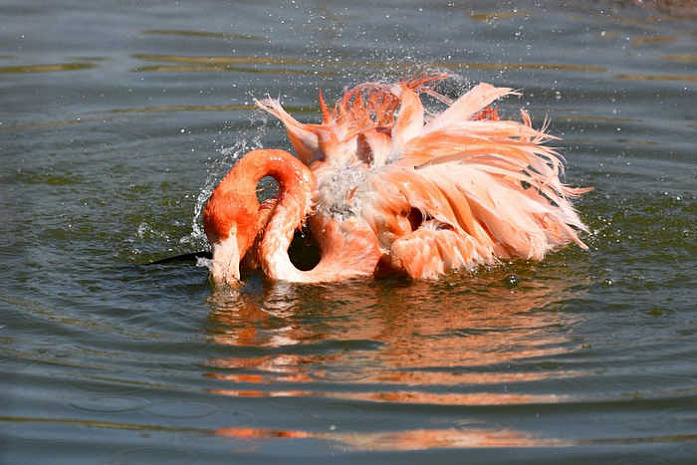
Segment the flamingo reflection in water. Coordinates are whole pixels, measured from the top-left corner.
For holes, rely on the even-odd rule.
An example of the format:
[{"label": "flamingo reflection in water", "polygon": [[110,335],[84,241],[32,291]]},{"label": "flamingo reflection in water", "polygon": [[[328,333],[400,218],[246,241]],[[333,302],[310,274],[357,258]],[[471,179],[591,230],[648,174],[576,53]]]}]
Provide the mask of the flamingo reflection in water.
[{"label": "flamingo reflection in water", "polygon": [[[481,83],[454,101],[436,90],[436,84],[452,76],[434,73],[391,84],[368,82],[349,89],[330,111],[320,91],[321,124],[302,124],[289,115],[275,99],[257,101],[258,106],[278,118],[284,125],[297,158],[282,150],[255,150],[243,156],[213,192],[204,212],[204,227],[214,255],[209,265],[214,283],[239,285],[241,262],[261,268],[265,276],[274,281],[317,283],[378,275],[401,274],[416,279],[435,279],[453,270],[472,269],[514,257],[539,260],[549,251],[572,241],[585,248],[576,231],[586,229],[569,200],[588,190],[569,188],[559,180],[564,168],[555,150],[544,144],[554,137],[533,128],[528,114],[521,110],[521,121],[501,119],[493,103],[498,99],[517,92]],[[320,250],[320,262],[311,270],[299,270],[287,252],[295,231],[307,223]],[[268,175],[279,183],[280,196],[259,204],[256,195],[257,183]],[[421,97],[435,99],[444,109],[431,113],[426,111]]]},{"label": "flamingo reflection in water", "polygon": [[[572,400],[556,393],[541,391],[536,387],[551,380],[572,379],[584,373],[557,369],[539,370],[540,358],[554,358],[577,349],[565,336],[572,317],[547,309],[566,294],[564,281],[531,282],[513,291],[500,283],[501,273],[483,273],[476,277],[434,283],[422,282],[403,286],[356,282],[326,286],[298,287],[281,283],[264,286],[261,296],[219,294],[212,296],[211,342],[230,347],[233,354],[207,361],[211,369],[206,375],[222,384],[210,392],[240,398],[330,398],[354,402],[466,406],[517,405],[555,403]],[[523,431],[488,427],[475,419],[473,424],[447,424],[430,428],[367,432],[284,430],[264,429],[263,422],[217,430],[217,434],[253,441],[309,438],[337,442],[343,447],[362,449],[406,450],[445,447],[475,447],[553,445],[560,441],[554,438],[538,438]]]}]

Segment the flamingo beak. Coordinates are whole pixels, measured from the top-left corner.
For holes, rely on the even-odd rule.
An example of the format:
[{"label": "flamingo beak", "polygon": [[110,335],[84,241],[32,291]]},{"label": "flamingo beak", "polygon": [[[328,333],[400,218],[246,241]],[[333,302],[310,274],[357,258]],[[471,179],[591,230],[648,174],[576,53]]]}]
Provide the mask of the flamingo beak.
[{"label": "flamingo beak", "polygon": [[227,285],[233,287],[240,287],[240,256],[235,227],[228,237],[223,241],[212,244],[212,259],[209,266],[211,279],[216,286]]}]

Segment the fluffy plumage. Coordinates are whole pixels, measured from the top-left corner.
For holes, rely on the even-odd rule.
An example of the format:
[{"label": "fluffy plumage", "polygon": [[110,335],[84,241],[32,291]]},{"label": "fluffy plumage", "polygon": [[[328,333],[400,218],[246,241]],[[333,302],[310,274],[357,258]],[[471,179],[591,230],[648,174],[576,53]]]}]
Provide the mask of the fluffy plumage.
[{"label": "fluffy plumage", "polygon": [[[301,124],[285,111],[276,99],[257,101],[259,107],[277,117],[285,126],[291,143],[300,160],[312,169],[316,185],[313,195],[314,208],[310,224],[322,225],[312,233],[325,243],[322,253],[338,257],[357,256],[375,263],[365,263],[358,275],[369,274],[377,269],[401,272],[418,279],[434,278],[451,270],[495,263],[502,258],[542,259],[547,252],[572,241],[585,248],[576,231],[586,229],[570,201],[589,189],[571,189],[560,181],[563,165],[559,155],[545,143],[554,137],[533,128],[528,113],[521,111],[521,121],[501,120],[491,103],[516,91],[480,83],[453,102],[433,87],[448,75],[422,75],[396,83],[364,83],[346,91],[334,107],[328,109],[320,92],[322,124]],[[322,277],[319,268],[314,277],[302,280],[331,281],[357,275],[338,268]],[[447,106],[443,111],[432,115],[425,113],[421,95],[428,95]],[[368,253],[355,247],[369,247],[371,232],[380,254]],[[360,245],[349,237],[354,230],[361,231]],[[321,239],[326,230],[332,230],[336,237]]]}]

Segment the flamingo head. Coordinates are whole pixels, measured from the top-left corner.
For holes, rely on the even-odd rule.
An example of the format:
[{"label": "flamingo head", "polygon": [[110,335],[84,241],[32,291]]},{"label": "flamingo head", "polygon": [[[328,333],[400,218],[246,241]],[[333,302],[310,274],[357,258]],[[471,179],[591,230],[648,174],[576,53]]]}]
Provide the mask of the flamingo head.
[{"label": "flamingo head", "polygon": [[216,189],[213,193],[204,211],[204,229],[212,249],[212,258],[209,267],[212,280],[216,285],[228,285],[236,288],[240,283],[240,262],[253,243],[258,231],[256,229],[256,210],[253,205],[248,205],[234,194]]}]

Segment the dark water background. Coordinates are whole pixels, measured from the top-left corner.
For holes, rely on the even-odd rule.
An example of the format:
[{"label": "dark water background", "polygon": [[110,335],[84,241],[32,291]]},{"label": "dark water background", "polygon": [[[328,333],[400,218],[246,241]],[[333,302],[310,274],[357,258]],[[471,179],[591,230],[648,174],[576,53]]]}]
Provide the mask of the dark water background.
[{"label": "dark water background", "polygon": [[[614,2],[350,2],[309,2],[0,0],[0,463],[9,464],[375,463],[388,461],[422,463],[595,463],[642,462],[692,463],[697,453],[697,121],[697,22]],[[568,161],[568,182],[597,189],[578,204],[591,230],[588,253],[572,247],[551,255],[542,263],[516,262],[472,275],[451,275],[436,283],[392,280],[317,286],[273,285],[253,276],[241,293],[212,292],[204,269],[185,264],[145,266],[148,261],[204,248],[199,210],[211,187],[249,146],[289,147],[281,127],[251,108],[252,96],[277,95],[304,121],[318,121],[317,88],[335,100],[345,85],[382,77],[400,78],[429,66],[451,70],[464,78],[449,90],[451,94],[481,80],[523,90],[525,97],[508,99],[499,109],[510,114],[525,106],[539,127],[547,116]]]}]

